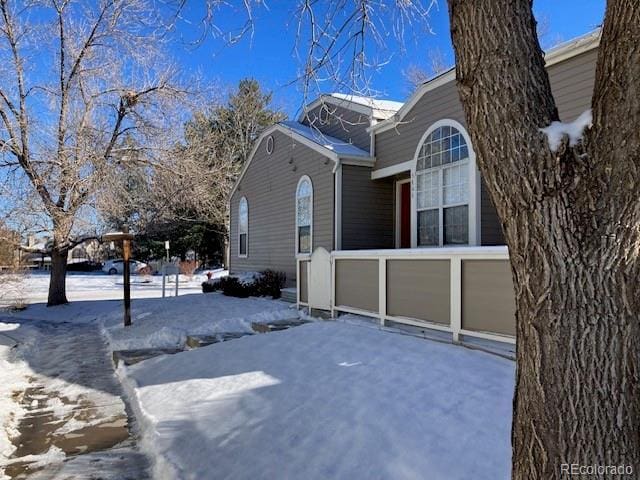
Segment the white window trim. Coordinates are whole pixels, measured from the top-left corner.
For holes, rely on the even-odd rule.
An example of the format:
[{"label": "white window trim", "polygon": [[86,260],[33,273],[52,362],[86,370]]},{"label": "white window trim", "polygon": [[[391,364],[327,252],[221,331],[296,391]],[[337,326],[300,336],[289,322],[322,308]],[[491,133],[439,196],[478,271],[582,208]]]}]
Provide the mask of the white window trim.
[{"label": "white window trim", "polygon": [[[464,138],[469,152],[469,159],[465,162],[457,162],[451,166],[467,163],[469,168],[468,177],[469,186],[468,195],[468,201],[459,205],[468,205],[468,219],[469,223],[468,230],[469,234],[468,245],[472,246],[481,245],[480,230],[480,173],[477,167],[475,152],[469,135],[464,127],[457,121],[450,119],[442,119],[432,124],[423,135],[418,144],[412,161],[411,176],[411,244],[412,248],[418,248],[417,215],[417,161],[423,144],[430,134],[440,127],[448,126],[456,128]],[[439,214],[440,218],[439,243],[440,247],[444,246],[443,235],[444,231],[443,224],[443,214],[442,199],[439,199]],[[439,169],[440,185],[442,185],[442,171],[449,166]],[[447,206],[456,206],[456,203]]]},{"label": "white window trim", "polygon": [[[238,258],[248,258],[249,248],[249,208],[248,201],[244,195],[240,200],[238,207],[238,237],[237,235]],[[247,204],[247,219],[246,244],[246,254],[240,254],[241,236],[242,233],[240,228],[241,220],[241,214],[240,207],[243,201]]]},{"label": "white window trim", "polygon": [[[313,225],[314,221],[313,212],[314,190],[313,183],[308,175],[302,175],[299,180],[296,187],[294,204],[295,208],[295,256],[309,256],[313,251]],[[298,221],[298,193],[300,185],[304,180],[308,181],[311,187],[310,204],[310,253],[303,253],[299,252],[299,244]]]},{"label": "white window trim", "polygon": [[[395,210],[395,249],[401,248],[401,185],[412,182],[410,177],[405,179],[395,181],[395,197],[396,201]],[[411,202],[411,193],[410,195],[410,204]],[[410,224],[412,221],[410,219]],[[410,190],[411,192],[411,185]]]}]

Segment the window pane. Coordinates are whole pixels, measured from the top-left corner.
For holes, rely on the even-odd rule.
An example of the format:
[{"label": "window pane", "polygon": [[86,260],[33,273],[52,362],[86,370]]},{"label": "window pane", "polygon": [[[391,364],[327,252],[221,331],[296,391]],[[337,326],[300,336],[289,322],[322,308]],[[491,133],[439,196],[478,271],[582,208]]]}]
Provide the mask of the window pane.
[{"label": "window pane", "polygon": [[248,229],[248,204],[245,198],[243,197],[240,202],[239,209],[239,232],[246,233]]},{"label": "window pane", "polygon": [[439,243],[439,216],[438,209],[431,210],[427,210],[418,212],[418,246],[437,246]]},{"label": "window pane", "polygon": [[469,156],[468,149],[466,143],[462,142],[462,145],[460,149],[460,160],[463,160],[468,158]]},{"label": "window pane", "polygon": [[311,186],[309,181],[307,180],[303,180],[299,185],[297,194],[298,198],[303,197],[307,197],[311,196]]},{"label": "window pane", "polygon": [[311,232],[309,226],[302,226],[298,228],[298,253],[311,253]]},{"label": "window pane", "polygon": [[246,255],[247,253],[247,235],[247,233],[240,234],[240,238],[239,253],[241,255]]},{"label": "window pane", "polygon": [[468,194],[468,165],[460,165],[448,168],[443,171],[443,201],[444,205],[463,203],[467,202]]},{"label": "window pane", "polygon": [[446,208],[443,210],[444,231],[444,244],[468,244],[468,205]]},{"label": "window pane", "polygon": [[439,205],[438,200],[439,193],[438,176],[438,171],[433,171],[431,172],[421,173],[417,175],[417,208],[420,209],[433,207]]},{"label": "window pane", "polygon": [[298,226],[309,226],[311,223],[311,198],[309,197],[298,198],[297,205],[297,218]]}]

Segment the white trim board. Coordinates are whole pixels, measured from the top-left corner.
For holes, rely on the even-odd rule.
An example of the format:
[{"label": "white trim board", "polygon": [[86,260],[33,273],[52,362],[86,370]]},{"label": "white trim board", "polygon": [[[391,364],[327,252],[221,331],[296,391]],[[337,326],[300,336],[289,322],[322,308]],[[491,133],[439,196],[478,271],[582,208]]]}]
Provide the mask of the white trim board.
[{"label": "white trim board", "polygon": [[396,175],[405,172],[410,172],[414,164],[413,160],[403,162],[387,167],[375,170],[372,171],[371,176],[372,180],[374,180]]},{"label": "white trim board", "polygon": [[[401,205],[402,203],[401,190],[400,186],[404,184],[411,183],[411,178],[405,178],[407,179],[398,180],[394,182],[395,194],[395,200],[394,213],[395,217],[394,222],[394,230],[395,228],[394,237],[394,244],[396,249],[401,248]],[[408,199],[411,205],[411,193]],[[411,223],[410,225],[410,236],[411,234]],[[410,186],[410,193],[411,191],[411,185]],[[410,223],[411,221],[411,215],[410,217]]]}]

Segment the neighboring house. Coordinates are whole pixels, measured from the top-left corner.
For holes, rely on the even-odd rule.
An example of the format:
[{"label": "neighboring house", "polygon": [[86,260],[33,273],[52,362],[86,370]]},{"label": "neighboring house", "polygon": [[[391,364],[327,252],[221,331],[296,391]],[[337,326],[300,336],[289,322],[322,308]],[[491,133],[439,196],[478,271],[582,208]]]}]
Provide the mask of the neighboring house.
[{"label": "neighboring house", "polygon": [[[422,84],[404,104],[339,94],[324,95],[309,105],[297,121],[280,123],[261,134],[230,196],[231,225],[230,270],[234,272],[274,269],[286,272],[290,285],[297,281],[300,304],[308,302],[309,254],[320,246],[331,252],[332,276],[330,309],[373,314],[382,320],[433,326],[457,334],[473,333],[493,339],[514,336],[514,301],[508,259],[500,222],[478,170],[455,80],[455,70],[450,70]],[[599,32],[595,32],[555,48],[546,54],[547,68],[561,119],[570,122],[591,106]]]},{"label": "neighboring house", "polygon": [[[48,237],[37,238],[33,235],[29,235],[26,245],[20,246],[20,255],[22,265],[28,268],[50,269],[51,265],[51,260],[50,253],[52,240]],[[103,248],[99,241],[95,239],[91,239],[77,245],[69,250],[67,260],[69,265],[77,263],[83,263],[88,262],[99,263],[103,257]]]}]

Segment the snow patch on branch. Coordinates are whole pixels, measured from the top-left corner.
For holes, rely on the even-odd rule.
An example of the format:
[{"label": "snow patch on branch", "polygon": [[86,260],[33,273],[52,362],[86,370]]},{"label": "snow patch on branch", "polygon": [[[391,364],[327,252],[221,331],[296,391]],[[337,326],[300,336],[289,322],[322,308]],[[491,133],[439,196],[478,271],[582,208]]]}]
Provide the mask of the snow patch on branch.
[{"label": "snow patch on branch", "polygon": [[555,153],[559,148],[565,135],[569,136],[569,145],[573,147],[581,140],[585,128],[590,128],[592,125],[592,113],[591,109],[588,109],[572,122],[564,123],[566,122],[554,121],[548,127],[539,129],[547,136],[550,148]]}]

